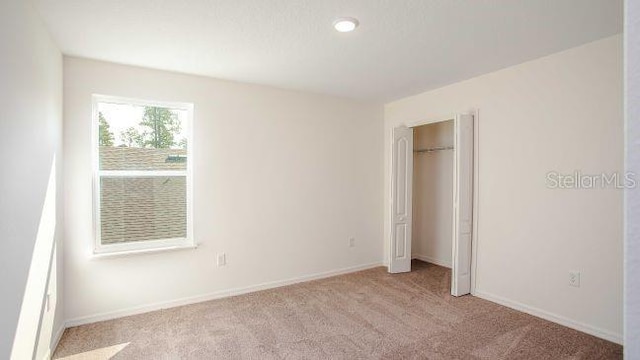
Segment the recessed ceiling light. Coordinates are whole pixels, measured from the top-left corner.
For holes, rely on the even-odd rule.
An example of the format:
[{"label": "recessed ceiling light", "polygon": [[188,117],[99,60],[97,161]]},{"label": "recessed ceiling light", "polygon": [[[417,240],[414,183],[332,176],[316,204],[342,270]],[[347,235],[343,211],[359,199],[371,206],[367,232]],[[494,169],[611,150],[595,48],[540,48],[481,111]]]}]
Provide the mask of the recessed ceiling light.
[{"label": "recessed ceiling light", "polygon": [[339,18],[334,21],[333,25],[336,30],[340,32],[350,32],[354,30],[358,27],[359,23],[357,19],[348,17],[341,17],[343,18]]}]

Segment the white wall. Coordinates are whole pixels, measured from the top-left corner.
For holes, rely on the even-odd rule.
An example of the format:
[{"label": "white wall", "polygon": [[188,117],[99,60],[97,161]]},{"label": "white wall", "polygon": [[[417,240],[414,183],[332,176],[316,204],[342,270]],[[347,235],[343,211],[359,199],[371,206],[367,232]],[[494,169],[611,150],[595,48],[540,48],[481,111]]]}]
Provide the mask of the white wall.
[{"label": "white wall", "polygon": [[[413,192],[412,256],[419,259],[443,266],[451,267],[452,247],[453,201],[453,150],[444,150],[443,151],[424,153],[414,153]],[[416,127],[414,129],[414,149],[423,149],[453,145],[454,141],[453,121],[447,121]]]},{"label": "white wall", "polygon": [[[61,188],[59,178],[55,175],[60,173],[62,116],[62,56],[50,38],[29,0],[3,0],[0,5],[0,115],[1,152],[3,165],[0,180],[0,286],[0,358],[28,359],[33,356],[40,330],[41,337],[40,348],[46,352],[51,342],[51,334],[56,334],[62,325],[62,307],[52,307],[49,312],[41,313],[51,265],[51,258],[55,240],[60,241],[62,213],[56,200]],[[52,306],[58,294],[52,285]],[[53,275],[59,287],[63,278]]]},{"label": "white wall", "polygon": [[[626,359],[640,359],[640,220],[640,187],[626,191],[626,212],[625,216],[626,232],[625,260],[625,332],[625,346],[624,350]],[[625,11],[625,32],[626,64],[625,68],[626,78],[625,106],[626,110],[626,170],[640,175],[640,18],[640,0],[627,0]]]},{"label": "white wall", "polygon": [[[390,143],[391,128],[400,124],[479,108],[479,210],[476,291],[478,295],[516,307],[615,341],[622,340],[622,298],[623,192],[619,190],[554,190],[546,188],[546,175],[550,170],[568,174],[580,169],[585,174],[620,172],[623,168],[622,58],[622,37],[618,35],[435,90],[387,104],[385,108],[385,142]],[[568,273],[571,269],[582,272],[581,288],[568,287]],[[385,172],[386,189],[389,181],[388,166]],[[385,234],[390,227],[386,221]],[[390,158],[386,146],[385,157]]]},{"label": "white wall", "polygon": [[[120,315],[141,308],[146,310],[187,298],[197,300],[215,293],[335,270],[382,263],[383,113],[381,106],[338,98],[303,93],[73,58],[64,58],[65,160],[65,226],[65,314],[72,324]],[[92,259],[91,160],[91,97],[92,93],[157,100],[195,103],[194,178],[195,208],[194,228],[198,249],[115,258]],[[227,267],[216,267],[216,253],[227,253]],[[356,247],[348,248],[350,236],[356,237]]]}]

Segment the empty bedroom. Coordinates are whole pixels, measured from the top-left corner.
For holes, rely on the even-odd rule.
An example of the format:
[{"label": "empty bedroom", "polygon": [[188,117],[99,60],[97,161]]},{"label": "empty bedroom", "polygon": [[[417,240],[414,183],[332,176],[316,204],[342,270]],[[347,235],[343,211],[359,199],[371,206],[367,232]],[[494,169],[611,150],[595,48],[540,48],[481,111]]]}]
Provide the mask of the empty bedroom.
[{"label": "empty bedroom", "polygon": [[262,0],[0,0],[0,128],[3,165],[0,181],[0,360],[165,359],[640,359],[640,83],[640,0]]}]

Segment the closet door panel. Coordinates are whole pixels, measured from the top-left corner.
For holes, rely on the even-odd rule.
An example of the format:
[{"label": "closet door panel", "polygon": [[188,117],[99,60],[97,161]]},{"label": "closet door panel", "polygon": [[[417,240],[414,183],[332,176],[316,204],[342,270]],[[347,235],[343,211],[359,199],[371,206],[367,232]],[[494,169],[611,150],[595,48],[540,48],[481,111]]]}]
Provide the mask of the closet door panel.
[{"label": "closet door panel", "polygon": [[452,295],[459,296],[471,293],[471,247],[473,223],[473,154],[473,115],[458,115],[455,120],[455,172],[454,205],[454,235],[452,251]]},{"label": "closet door panel", "polygon": [[404,126],[393,129],[392,159],[391,204],[391,212],[392,216],[391,223],[391,231],[389,271],[391,273],[407,272],[411,270],[411,235],[412,213],[412,189],[413,167],[413,129]]}]

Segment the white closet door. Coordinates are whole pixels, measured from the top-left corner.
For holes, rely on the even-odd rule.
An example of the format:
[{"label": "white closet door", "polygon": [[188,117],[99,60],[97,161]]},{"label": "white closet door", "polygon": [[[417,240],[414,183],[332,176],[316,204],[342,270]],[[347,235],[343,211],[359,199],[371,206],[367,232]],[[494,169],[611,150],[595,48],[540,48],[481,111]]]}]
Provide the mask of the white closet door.
[{"label": "white closet door", "polygon": [[471,248],[473,221],[473,138],[473,115],[458,115],[455,120],[455,167],[454,208],[454,224],[452,275],[452,295],[459,296],[470,293],[471,283]]},{"label": "white closet door", "polygon": [[388,271],[391,273],[410,272],[411,268],[412,205],[413,148],[413,129],[403,126],[393,129],[393,145],[391,153],[392,157],[392,180],[391,209],[392,207],[390,261]]}]

